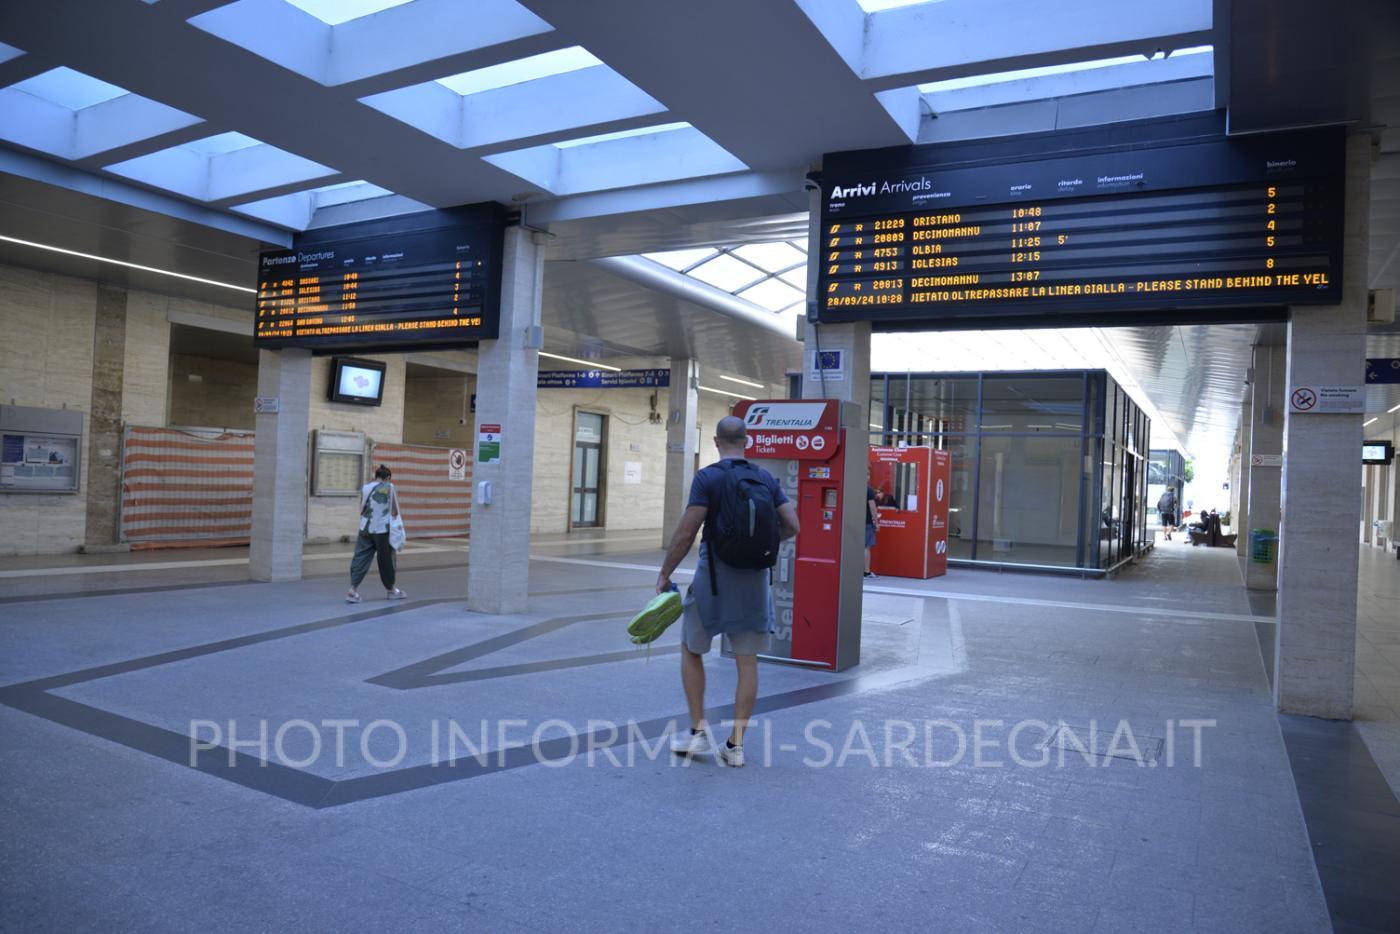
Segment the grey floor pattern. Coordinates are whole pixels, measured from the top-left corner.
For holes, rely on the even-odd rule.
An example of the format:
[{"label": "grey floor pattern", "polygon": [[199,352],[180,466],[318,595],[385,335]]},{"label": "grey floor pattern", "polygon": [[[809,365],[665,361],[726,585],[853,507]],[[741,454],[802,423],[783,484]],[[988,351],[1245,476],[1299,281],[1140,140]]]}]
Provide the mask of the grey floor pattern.
[{"label": "grey floor pattern", "polygon": [[[863,664],[841,675],[764,666],[760,692],[770,705],[749,737],[750,766],[740,772],[648,754],[646,743],[613,743],[591,759],[525,765],[319,808],[291,801],[23,711],[0,705],[0,928],[17,931],[324,930],[640,931],[705,929],[1016,931],[1329,931],[1328,916],[1233,554],[1164,549],[1114,581],[1079,581],[962,571],[930,582],[877,581],[867,600]],[[656,565],[659,553],[596,547],[598,565],[534,562],[530,612],[517,617],[479,617],[461,609],[461,567],[405,568],[420,607],[55,688],[55,695],[174,731],[196,718],[244,723],[326,718],[563,721],[584,732],[591,721],[663,721],[683,711],[674,655],[640,655],[569,668],[548,664],[627,649],[620,623],[644,598],[655,573],[606,564]],[[13,685],[364,611],[338,603],[344,582],[327,576],[290,584],[227,586],[7,603],[0,607],[0,685]],[[1124,720],[1156,766],[1104,754],[1054,760],[1060,720],[1077,736]],[[1202,733],[1202,768],[1166,764],[1168,721],[1214,720]],[[438,657],[452,662],[438,674],[517,666],[516,673],[393,686],[372,680]],[[318,759],[304,770],[327,781],[355,780],[381,771],[358,749],[342,763]],[[461,649],[566,615],[595,617],[476,655]],[[948,766],[954,726],[973,741],[978,720],[997,746]],[[710,703],[724,705],[734,685],[731,663],[710,657]],[[402,767],[431,762],[431,739],[414,731]],[[1207,596],[1221,618],[1201,619],[1189,612]],[[1009,746],[1024,760],[1050,755],[1049,767],[1015,765]],[[939,721],[943,739],[924,744],[926,721]],[[541,550],[587,560],[589,548]],[[1190,741],[1172,736],[1179,757]]]}]

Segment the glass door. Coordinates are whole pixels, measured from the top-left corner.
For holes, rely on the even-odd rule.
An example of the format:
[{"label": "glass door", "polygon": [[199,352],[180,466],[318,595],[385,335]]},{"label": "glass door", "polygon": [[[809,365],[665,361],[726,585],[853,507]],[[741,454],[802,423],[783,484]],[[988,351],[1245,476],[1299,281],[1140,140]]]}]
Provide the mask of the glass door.
[{"label": "glass door", "polygon": [[605,474],[603,438],[604,440],[605,416],[596,413],[576,412],[572,476],[571,515],[571,528],[600,527],[603,520],[603,478]]}]

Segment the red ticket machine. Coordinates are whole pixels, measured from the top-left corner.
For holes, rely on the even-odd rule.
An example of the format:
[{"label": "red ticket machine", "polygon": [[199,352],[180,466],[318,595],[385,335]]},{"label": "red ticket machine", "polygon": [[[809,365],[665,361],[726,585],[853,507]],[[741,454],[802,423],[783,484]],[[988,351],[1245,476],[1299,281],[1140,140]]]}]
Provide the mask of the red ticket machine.
[{"label": "red ticket machine", "polygon": [[774,572],[773,595],[777,620],[770,652],[763,659],[839,671],[859,663],[861,623],[864,469],[860,448],[845,444],[847,429],[863,430],[857,405],[833,400],[775,400],[738,403],[733,412],[747,423],[747,456],[777,477],[789,499],[796,503],[801,529],[798,538],[783,543]]},{"label": "red ticket machine", "polygon": [[949,451],[920,447],[873,447],[869,449],[870,488],[875,490],[879,516],[877,540],[871,554],[871,568],[877,575],[921,579],[946,575],[947,565],[949,492],[951,487],[951,457]]}]

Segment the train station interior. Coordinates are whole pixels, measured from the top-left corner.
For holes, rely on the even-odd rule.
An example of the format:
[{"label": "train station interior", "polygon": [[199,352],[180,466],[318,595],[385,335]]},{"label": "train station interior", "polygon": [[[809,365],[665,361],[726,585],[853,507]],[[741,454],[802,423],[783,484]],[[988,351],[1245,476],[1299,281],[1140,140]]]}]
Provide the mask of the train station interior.
[{"label": "train station interior", "polygon": [[[1400,6],[1389,0],[1071,0],[756,0],[718,3],[539,0],[2,0],[0,18],[0,931],[579,931],[904,929],[955,932],[1400,932],[1400,143]],[[730,628],[700,668],[713,753],[673,754],[690,731],[691,625],[721,593],[696,549],[676,545],[731,416],[741,421],[747,458],[772,473],[802,526],[751,572],[769,614],[752,720],[740,731],[745,651]],[[636,645],[627,625],[656,596],[679,546],[672,580],[694,605],[655,641]],[[390,473],[403,540],[372,525],[381,467]]]}]

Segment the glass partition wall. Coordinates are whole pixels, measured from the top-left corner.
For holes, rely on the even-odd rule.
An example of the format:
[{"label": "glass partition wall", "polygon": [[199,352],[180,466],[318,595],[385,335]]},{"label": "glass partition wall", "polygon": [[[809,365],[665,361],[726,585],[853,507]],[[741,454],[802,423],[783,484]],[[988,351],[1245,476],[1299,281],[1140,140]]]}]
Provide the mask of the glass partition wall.
[{"label": "glass partition wall", "polygon": [[1143,414],[1104,370],[1010,373],[889,373],[872,375],[870,425],[872,445],[926,445],[952,453],[949,555],[954,561],[1047,568],[1106,569],[1139,553],[1151,539],[1146,529],[1148,424]]}]

